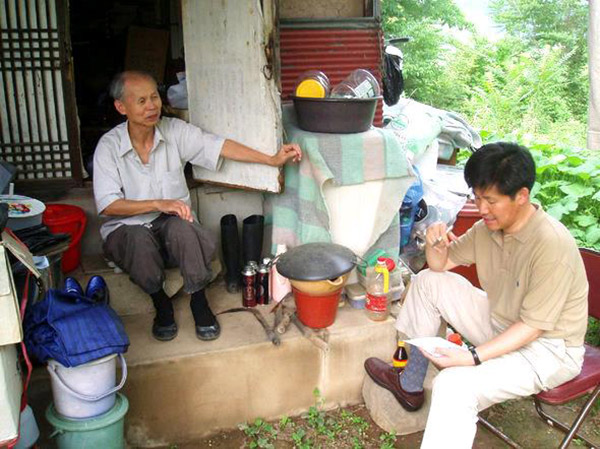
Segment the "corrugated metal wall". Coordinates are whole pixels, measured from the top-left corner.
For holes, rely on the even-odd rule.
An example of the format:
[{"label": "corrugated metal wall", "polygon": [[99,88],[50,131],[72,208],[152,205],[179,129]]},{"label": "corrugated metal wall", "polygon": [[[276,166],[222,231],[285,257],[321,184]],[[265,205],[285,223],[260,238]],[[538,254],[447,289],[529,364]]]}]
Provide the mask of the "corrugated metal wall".
[{"label": "corrugated metal wall", "polygon": [[66,33],[64,0],[0,0],[0,47],[3,53],[0,59],[0,109],[2,117],[0,121],[0,157],[18,168],[17,181],[28,183],[81,180],[80,154],[74,105],[73,85],[66,45],[69,40]]},{"label": "corrugated metal wall", "polygon": [[[307,70],[321,70],[328,76],[332,87],[341,81],[354,69],[361,68],[369,70],[380,82],[381,88],[382,53],[383,39],[381,29],[378,22],[372,21],[372,27],[358,28],[349,20],[346,26],[337,22],[333,24],[322,22],[305,27],[299,23],[282,22],[280,29],[280,51],[282,99],[287,100],[293,92],[296,80],[301,73]],[[379,100],[374,122],[374,126],[382,126],[382,100]]]}]

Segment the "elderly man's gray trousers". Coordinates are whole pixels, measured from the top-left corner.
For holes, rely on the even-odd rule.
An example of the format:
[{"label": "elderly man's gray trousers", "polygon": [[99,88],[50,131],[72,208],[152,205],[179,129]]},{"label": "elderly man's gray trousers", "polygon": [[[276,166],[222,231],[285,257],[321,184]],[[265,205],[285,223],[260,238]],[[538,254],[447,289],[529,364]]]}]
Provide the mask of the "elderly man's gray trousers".
[{"label": "elderly man's gray trousers", "polygon": [[103,248],[107,257],[129,274],[131,280],[149,294],[154,294],[164,287],[164,268],[179,267],[184,280],[184,290],[189,293],[193,293],[205,287],[211,278],[210,263],[216,251],[216,240],[209,231],[196,222],[191,223],[173,215],[162,214],[152,222],[144,225],[122,225],[108,235]]}]

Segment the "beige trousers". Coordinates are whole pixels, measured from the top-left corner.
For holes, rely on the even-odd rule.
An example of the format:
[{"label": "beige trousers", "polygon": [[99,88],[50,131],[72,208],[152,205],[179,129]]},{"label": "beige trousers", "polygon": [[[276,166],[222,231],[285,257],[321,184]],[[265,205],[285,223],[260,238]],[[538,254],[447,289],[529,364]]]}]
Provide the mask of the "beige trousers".
[{"label": "beige trousers", "polygon": [[[583,361],[584,347],[566,347],[562,339],[540,338],[518,350],[484,362],[478,366],[444,368],[434,379],[430,410],[421,448],[471,448],[474,440],[478,413],[493,404],[515,398],[528,396],[559,385],[573,378],[580,372]],[[489,340],[503,331],[502,327],[492,319],[486,293],[476,288],[462,276],[449,272],[440,273],[425,269],[414,278],[396,323],[397,330],[411,338],[437,335],[443,319],[476,346]]]}]

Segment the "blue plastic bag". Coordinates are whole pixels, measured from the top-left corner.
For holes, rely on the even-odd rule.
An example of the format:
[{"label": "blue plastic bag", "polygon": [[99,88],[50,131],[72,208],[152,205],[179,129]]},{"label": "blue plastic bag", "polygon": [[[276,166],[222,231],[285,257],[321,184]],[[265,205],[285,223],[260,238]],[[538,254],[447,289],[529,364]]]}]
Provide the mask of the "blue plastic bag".
[{"label": "blue plastic bag", "polygon": [[423,197],[424,192],[423,185],[420,175],[416,167],[413,167],[417,177],[417,181],[410,186],[406,193],[400,208],[400,251],[409,243],[412,230],[419,203]]}]

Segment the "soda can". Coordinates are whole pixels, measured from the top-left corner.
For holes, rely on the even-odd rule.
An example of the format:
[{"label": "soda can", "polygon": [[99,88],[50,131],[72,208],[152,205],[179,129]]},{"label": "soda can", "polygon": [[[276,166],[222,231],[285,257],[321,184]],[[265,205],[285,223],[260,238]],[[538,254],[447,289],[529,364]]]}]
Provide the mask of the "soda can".
[{"label": "soda can", "polygon": [[243,307],[255,307],[257,303],[256,301],[257,297],[256,292],[256,282],[257,274],[255,269],[252,266],[248,265],[242,270],[242,303]]},{"label": "soda can", "polygon": [[264,305],[269,303],[269,269],[267,265],[260,265],[259,269],[257,273],[257,304],[261,304]]}]

